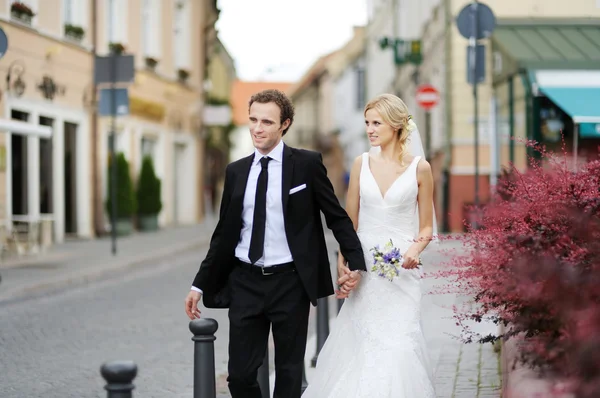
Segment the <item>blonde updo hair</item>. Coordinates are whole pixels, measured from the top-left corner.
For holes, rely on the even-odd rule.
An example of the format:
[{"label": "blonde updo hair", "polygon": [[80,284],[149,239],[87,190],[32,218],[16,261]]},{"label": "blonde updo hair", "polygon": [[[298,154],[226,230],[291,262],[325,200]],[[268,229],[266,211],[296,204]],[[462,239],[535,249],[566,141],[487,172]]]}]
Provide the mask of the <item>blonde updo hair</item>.
[{"label": "blonde updo hair", "polygon": [[400,146],[400,159],[402,162],[410,133],[416,128],[416,124],[414,123],[406,105],[400,98],[392,94],[381,94],[369,101],[364,108],[364,117],[369,109],[373,109],[378,112],[384,122],[397,131],[397,136]]}]

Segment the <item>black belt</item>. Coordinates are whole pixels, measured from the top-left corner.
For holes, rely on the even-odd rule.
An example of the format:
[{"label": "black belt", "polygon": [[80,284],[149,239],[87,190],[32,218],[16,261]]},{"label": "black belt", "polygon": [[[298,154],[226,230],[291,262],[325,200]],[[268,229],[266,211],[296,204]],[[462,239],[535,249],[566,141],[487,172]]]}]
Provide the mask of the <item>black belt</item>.
[{"label": "black belt", "polygon": [[254,265],[238,260],[237,263],[238,266],[246,270],[264,275],[269,275],[281,273],[292,272],[296,270],[294,263],[292,262],[275,265],[268,266],[264,267],[260,265]]}]

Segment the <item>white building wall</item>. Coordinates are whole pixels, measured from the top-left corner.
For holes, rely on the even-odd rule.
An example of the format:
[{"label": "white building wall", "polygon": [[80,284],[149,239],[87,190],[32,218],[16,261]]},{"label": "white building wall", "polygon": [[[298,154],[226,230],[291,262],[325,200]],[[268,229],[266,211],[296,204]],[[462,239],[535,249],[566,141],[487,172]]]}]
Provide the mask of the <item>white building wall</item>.
[{"label": "white building wall", "polygon": [[354,159],[361,154],[369,149],[369,144],[366,138],[363,113],[364,105],[366,105],[366,97],[360,99],[359,94],[358,69],[364,67],[365,61],[363,56],[355,62],[349,65],[340,75],[335,81],[334,96],[334,121],[340,133],[339,138],[344,151],[344,165],[346,170],[350,171]]}]

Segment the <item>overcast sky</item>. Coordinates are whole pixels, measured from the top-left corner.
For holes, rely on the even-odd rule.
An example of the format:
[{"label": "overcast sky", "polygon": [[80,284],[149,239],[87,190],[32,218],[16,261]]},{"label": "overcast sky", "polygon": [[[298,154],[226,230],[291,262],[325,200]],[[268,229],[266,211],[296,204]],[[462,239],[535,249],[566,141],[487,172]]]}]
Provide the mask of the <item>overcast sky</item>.
[{"label": "overcast sky", "polygon": [[221,40],[235,60],[238,77],[243,80],[296,81],[318,57],[339,48],[352,37],[352,26],[365,25],[367,18],[366,0],[218,0],[218,5],[221,10],[217,26]]}]

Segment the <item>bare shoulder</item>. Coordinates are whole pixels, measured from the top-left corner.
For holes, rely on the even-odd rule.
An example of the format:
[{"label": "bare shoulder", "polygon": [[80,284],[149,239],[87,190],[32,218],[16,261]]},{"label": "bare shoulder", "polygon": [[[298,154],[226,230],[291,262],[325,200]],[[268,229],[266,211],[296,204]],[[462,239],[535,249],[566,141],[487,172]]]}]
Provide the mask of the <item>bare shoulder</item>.
[{"label": "bare shoulder", "polygon": [[353,162],[352,167],[350,173],[351,178],[356,177],[360,174],[360,172],[362,165],[362,156],[357,156]]},{"label": "bare shoulder", "polygon": [[418,163],[417,166],[417,170],[418,174],[431,174],[432,172],[431,166],[429,162],[423,158],[421,158]]}]

